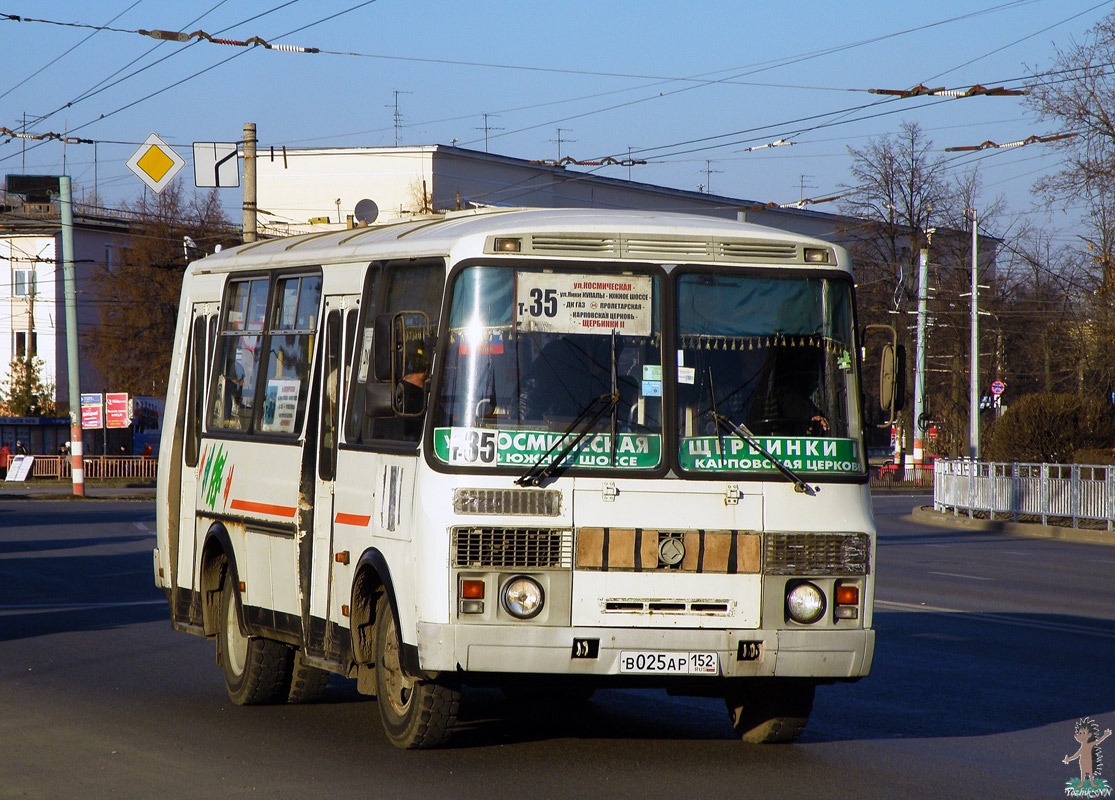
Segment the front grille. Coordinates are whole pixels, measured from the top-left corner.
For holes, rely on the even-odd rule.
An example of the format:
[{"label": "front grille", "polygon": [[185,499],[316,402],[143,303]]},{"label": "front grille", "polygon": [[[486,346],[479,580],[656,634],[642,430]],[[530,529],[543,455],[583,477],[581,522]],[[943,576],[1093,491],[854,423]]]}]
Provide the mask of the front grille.
[{"label": "front grille", "polygon": [[454,565],[459,568],[527,569],[572,569],[572,532],[568,530],[521,528],[472,527],[453,529]]},{"label": "front grille", "polygon": [[730,613],[734,605],[733,601],[723,600],[701,600],[693,601],[681,599],[674,600],[654,599],[607,599],[602,601],[604,613],[672,614],[725,615]]},{"label": "front grille", "polygon": [[869,573],[870,541],[866,534],[820,533],[769,533],[765,535],[764,562],[764,573],[772,575],[865,575]]}]

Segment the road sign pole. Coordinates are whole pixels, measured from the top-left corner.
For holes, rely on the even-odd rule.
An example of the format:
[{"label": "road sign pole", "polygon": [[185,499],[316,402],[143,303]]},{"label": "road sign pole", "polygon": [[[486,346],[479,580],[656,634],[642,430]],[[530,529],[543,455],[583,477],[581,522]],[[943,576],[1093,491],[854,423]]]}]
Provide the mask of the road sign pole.
[{"label": "road sign pole", "polygon": [[80,393],[79,358],[74,261],[72,192],[70,176],[61,176],[59,180],[62,242],[62,253],[65,306],[69,394],[69,409],[71,424],[71,467],[74,496],[84,496],[83,445]]},{"label": "road sign pole", "polygon": [[977,216],[974,207],[971,211],[972,229],[971,283],[970,394],[969,457],[977,462],[980,458],[979,382],[978,296],[978,245]]}]

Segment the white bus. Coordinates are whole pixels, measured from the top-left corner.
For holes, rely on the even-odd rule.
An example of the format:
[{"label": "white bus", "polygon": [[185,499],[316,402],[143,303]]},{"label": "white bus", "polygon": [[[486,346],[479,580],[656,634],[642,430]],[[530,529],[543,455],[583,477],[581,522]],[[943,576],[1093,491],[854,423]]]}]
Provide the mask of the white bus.
[{"label": "white bus", "polygon": [[331,672],[354,679],[360,692],[375,695],[386,736],[399,748],[429,747],[443,742],[452,730],[463,685],[500,686],[509,693],[586,698],[596,687],[661,686],[676,694],[724,697],[734,729],[748,741],[792,741],[805,728],[817,684],[857,680],[871,666],[875,536],[868,486],[851,268],[845,251],[822,241],[724,219],[647,212],[525,209],[452,213],[405,222],[245,244],[193,262],[185,274],[169,385],[158,477],[158,537],[153,566],[176,629],[216,639],[218,659],[233,703],[306,702],[320,695]]}]

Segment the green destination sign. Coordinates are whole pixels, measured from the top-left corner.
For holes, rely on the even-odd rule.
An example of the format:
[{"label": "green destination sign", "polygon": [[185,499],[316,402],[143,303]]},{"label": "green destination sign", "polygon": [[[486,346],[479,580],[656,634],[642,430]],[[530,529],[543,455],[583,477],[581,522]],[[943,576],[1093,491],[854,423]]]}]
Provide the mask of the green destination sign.
[{"label": "green destination sign", "polygon": [[[482,428],[455,427],[434,429],[434,453],[442,462],[458,465],[496,466],[530,466],[551,448],[555,448],[555,454],[575,438],[576,434],[564,436],[560,433],[540,431],[506,431]],[[657,434],[642,434],[620,433],[617,442],[615,468],[655,468],[661,461],[661,436]],[[567,467],[612,467],[610,433],[588,434],[561,464]]]},{"label": "green destination sign", "polygon": [[[858,473],[862,471],[856,439],[839,438],[783,437],[756,437],[769,454],[777,458],[791,470],[807,473]],[[682,438],[680,448],[680,464],[683,469],[718,471],[770,471],[776,469],[757,448],[737,436],[726,434],[723,438],[725,453],[720,453],[720,439],[714,436]]]}]

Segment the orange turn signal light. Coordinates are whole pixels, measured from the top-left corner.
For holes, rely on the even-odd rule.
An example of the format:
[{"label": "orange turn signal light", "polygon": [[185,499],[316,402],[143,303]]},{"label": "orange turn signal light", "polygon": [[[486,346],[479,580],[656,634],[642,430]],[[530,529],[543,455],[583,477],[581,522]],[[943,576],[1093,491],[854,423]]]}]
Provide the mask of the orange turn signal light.
[{"label": "orange turn signal light", "polygon": [[838,605],[858,605],[859,601],[859,587],[851,585],[838,585],[835,590],[835,603]]},{"label": "orange turn signal light", "polygon": [[460,596],[463,599],[484,599],[485,593],[485,585],[483,580],[470,580],[466,579],[461,581]]}]

